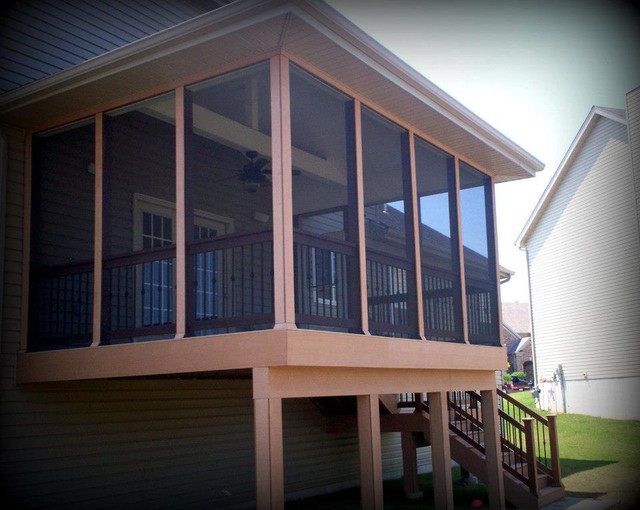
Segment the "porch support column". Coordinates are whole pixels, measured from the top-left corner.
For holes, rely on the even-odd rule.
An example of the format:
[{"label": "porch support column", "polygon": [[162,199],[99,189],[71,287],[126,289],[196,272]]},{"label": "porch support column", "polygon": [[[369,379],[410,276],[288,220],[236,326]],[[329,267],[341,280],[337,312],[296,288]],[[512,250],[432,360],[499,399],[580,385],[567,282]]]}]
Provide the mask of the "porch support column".
[{"label": "porch support column", "polygon": [[484,434],[486,458],[486,478],[485,482],[488,488],[489,496],[489,508],[494,509],[505,510],[505,505],[504,484],[503,479],[500,436],[498,413],[497,393],[495,389],[481,391],[483,420],[484,424]]},{"label": "porch support column", "polygon": [[444,510],[448,509],[453,510],[454,506],[453,499],[453,490],[449,430],[449,421],[446,392],[429,392],[428,397],[430,416],[430,433],[432,452],[434,499],[435,508]]},{"label": "porch support column", "polygon": [[419,490],[418,476],[417,453],[417,442],[415,432],[407,432],[403,431],[401,434],[401,441],[403,465],[403,478],[404,494],[407,499],[418,499],[424,494]]},{"label": "porch support column", "polygon": [[282,430],[282,400],[278,398],[256,398],[254,402],[254,422],[256,477],[256,501],[258,510],[275,510],[284,508],[284,486],[283,463]]},{"label": "porch support column", "polygon": [[272,163],[272,192],[274,279],[274,313],[276,329],[295,329],[295,315],[293,241],[292,168],[290,115],[289,60],[281,55],[272,56],[270,69],[271,85]]},{"label": "porch support column", "polygon": [[361,503],[361,507],[365,509],[378,510],[383,510],[382,468],[379,405],[379,399],[377,394],[373,395],[357,395],[357,410],[358,434],[360,457]]}]

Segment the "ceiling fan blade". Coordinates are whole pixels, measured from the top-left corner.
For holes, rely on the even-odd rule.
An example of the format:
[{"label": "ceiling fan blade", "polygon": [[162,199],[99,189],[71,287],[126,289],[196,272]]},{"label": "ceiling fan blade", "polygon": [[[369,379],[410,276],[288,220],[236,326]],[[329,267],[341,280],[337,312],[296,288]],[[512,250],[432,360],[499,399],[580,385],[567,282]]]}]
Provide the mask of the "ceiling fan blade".
[{"label": "ceiling fan blade", "polygon": [[256,167],[254,168],[261,169],[270,162],[270,161],[264,158],[259,158],[253,162],[253,165]]}]

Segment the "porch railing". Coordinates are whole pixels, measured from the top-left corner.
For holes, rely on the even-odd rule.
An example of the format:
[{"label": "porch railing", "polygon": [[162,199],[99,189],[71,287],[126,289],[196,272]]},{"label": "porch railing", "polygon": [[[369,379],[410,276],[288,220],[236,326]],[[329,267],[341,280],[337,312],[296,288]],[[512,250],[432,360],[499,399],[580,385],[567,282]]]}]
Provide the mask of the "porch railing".
[{"label": "porch railing", "polygon": [[[235,234],[195,241],[187,246],[187,334],[202,335],[271,327],[273,323],[273,248],[271,231],[239,235]],[[102,337],[105,344],[168,337],[175,334],[176,302],[175,246],[108,257],[103,262],[102,289]],[[297,231],[294,235],[294,273],[296,320],[299,326],[345,332],[361,332],[358,254],[356,244]],[[32,348],[48,348],[88,345],[91,340],[93,313],[93,262],[84,262],[53,268],[34,274],[32,290]],[[415,294],[415,270],[407,259],[368,250],[366,260],[369,326],[373,334],[395,337],[415,338],[417,334],[417,314]],[[429,339],[459,342],[461,334],[461,311],[459,293],[459,276],[424,266],[423,271],[423,292],[425,327]],[[476,332],[482,339],[491,337],[481,326],[489,324],[493,316],[488,290],[478,287],[479,292],[468,296],[470,332]]]}]

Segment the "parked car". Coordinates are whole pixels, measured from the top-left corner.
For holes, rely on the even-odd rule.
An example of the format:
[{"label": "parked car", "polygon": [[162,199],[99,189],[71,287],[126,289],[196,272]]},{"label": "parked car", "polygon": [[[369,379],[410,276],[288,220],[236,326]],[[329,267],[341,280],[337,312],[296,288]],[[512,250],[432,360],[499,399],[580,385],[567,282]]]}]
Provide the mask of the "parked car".
[{"label": "parked car", "polygon": [[532,389],[533,385],[531,382],[523,380],[516,376],[514,376],[509,386],[511,387],[505,391],[521,391],[528,390]]}]

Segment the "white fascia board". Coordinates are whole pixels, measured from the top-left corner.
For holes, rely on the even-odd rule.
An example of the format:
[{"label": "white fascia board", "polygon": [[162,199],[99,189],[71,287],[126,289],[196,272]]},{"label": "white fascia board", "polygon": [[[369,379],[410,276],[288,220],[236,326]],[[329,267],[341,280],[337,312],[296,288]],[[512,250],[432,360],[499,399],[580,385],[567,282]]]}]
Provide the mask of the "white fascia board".
[{"label": "white fascia board", "polygon": [[[453,98],[334,9],[323,2],[313,3],[309,0],[299,0],[298,4],[305,4],[305,9],[295,10],[297,15],[357,58],[389,79],[406,92],[414,96],[434,110],[513,162],[532,176],[544,168],[544,164]],[[325,19],[318,19],[316,15],[320,15],[332,22],[335,28],[342,29],[342,33],[332,31],[328,26]]]},{"label": "white fascia board", "polygon": [[602,117],[627,125],[626,118],[609,109],[593,106],[555,172],[546,187],[519,235],[515,243],[520,249],[526,249],[526,243],[543,212],[554,194],[564,175],[576,156],[594,125],[598,117]]}]

